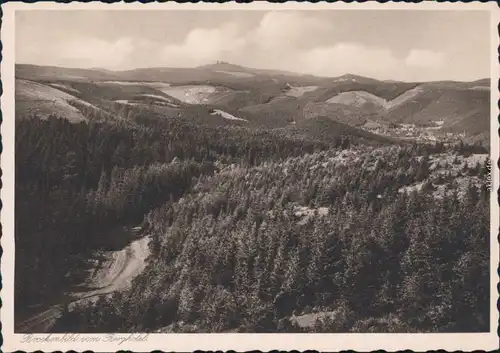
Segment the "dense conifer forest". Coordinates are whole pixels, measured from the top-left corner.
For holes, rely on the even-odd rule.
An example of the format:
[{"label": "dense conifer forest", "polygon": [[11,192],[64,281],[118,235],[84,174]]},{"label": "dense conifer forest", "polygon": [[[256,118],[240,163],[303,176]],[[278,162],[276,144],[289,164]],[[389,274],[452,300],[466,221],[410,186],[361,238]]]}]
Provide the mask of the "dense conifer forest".
[{"label": "dense conifer forest", "polygon": [[52,332],[464,332],[489,330],[489,168],[487,159],[471,163],[475,156],[488,153],[481,145],[402,143],[370,140],[370,136],[358,136],[347,130],[333,137],[281,129],[252,129],[241,126],[214,126],[189,120],[137,117],[121,121],[94,121],[75,123],[54,117],[47,119],[25,119],[16,121],[16,313],[42,302],[59,302],[64,289],[78,285],[84,275],[82,269],[95,252],[129,239],[112,239],[107,235],[118,226],[141,225],[141,235],[150,237],[146,269],[133,280],[129,289],[64,309]]}]

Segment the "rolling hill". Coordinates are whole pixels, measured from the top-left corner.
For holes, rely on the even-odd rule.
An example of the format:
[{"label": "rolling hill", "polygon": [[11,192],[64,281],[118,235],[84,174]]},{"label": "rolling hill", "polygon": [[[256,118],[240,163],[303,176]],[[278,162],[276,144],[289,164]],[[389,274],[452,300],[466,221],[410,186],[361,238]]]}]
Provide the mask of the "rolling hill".
[{"label": "rolling hill", "polygon": [[489,128],[490,104],[490,94],[489,90],[480,90],[465,88],[437,88],[433,84],[428,85],[424,85],[419,86],[419,92],[409,99],[404,100],[395,104],[385,111],[382,111],[379,116],[382,120],[399,123],[421,124],[425,125],[434,122],[439,121],[443,122],[442,131],[459,133],[463,132],[471,136],[487,132]]},{"label": "rolling hill", "polygon": [[82,112],[71,103],[78,102],[84,106],[89,106],[93,107],[93,105],[85,101],[80,100],[77,96],[64,92],[67,91],[74,92],[73,89],[62,86],[66,89],[62,90],[60,88],[31,81],[20,79],[16,81],[15,91],[16,99],[16,117],[24,117],[30,115],[34,115],[41,118],[59,114],[64,116],[69,120],[75,122],[80,122],[86,119]]},{"label": "rolling hill", "polygon": [[[191,111],[196,111],[196,116],[210,116],[214,110],[221,111],[219,124],[236,124],[246,120],[248,127],[284,128],[313,118],[322,117],[358,128],[370,121],[387,127],[393,124],[402,124],[420,126],[435,126],[432,133],[439,137],[448,134],[461,134],[471,139],[480,140],[486,139],[489,134],[490,80],[486,79],[469,82],[446,81],[423,83],[413,83],[393,81],[382,81],[350,74],[332,78],[298,74],[285,71],[255,69],[227,63],[218,63],[194,68],[147,68],[122,71],[114,71],[98,69],[76,69],[27,65],[16,65],[16,115],[23,116],[35,114],[45,116],[53,114],[65,116],[74,121],[86,120],[79,107],[93,107],[112,114],[126,106],[146,112],[150,110],[170,116],[192,116]],[[223,119],[233,115],[236,119]]]},{"label": "rolling hill", "polygon": [[284,129],[288,133],[300,135],[302,134],[322,141],[329,141],[336,138],[348,137],[357,142],[361,142],[365,144],[392,144],[397,142],[397,140],[375,134],[353,127],[348,124],[333,120],[331,118],[323,116],[319,116],[310,119],[304,120],[296,124],[290,125]]}]

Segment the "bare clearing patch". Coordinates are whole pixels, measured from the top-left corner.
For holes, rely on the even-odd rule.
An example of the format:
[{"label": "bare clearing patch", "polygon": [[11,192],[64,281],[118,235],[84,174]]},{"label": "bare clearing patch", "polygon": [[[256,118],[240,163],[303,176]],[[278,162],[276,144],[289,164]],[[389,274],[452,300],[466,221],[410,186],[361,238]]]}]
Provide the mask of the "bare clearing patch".
[{"label": "bare clearing patch", "polygon": [[238,77],[254,77],[255,75],[250,73],[244,72],[230,71],[226,71],[218,70],[214,72],[227,74]]},{"label": "bare clearing patch", "polygon": [[318,89],[318,86],[300,86],[294,87],[296,86],[291,86],[291,87],[287,93],[284,95],[294,97],[300,97],[304,95],[305,93],[314,91],[314,90]]},{"label": "bare clearing patch", "polygon": [[243,121],[247,122],[248,120],[236,117],[233,115],[223,111],[219,110],[215,110],[211,115],[218,115],[224,118],[225,119],[230,120]]},{"label": "bare clearing patch", "polygon": [[143,82],[140,84],[147,86],[157,89],[167,88],[171,86],[169,83],[163,82]]},{"label": "bare clearing patch", "polygon": [[298,223],[298,224],[302,225],[307,223],[311,218],[315,216],[322,217],[327,216],[329,213],[329,208],[325,207],[320,207],[315,209],[304,206],[294,206],[293,211],[294,216],[300,219]]},{"label": "bare clearing patch", "polygon": [[328,311],[330,312],[325,312],[311,313],[298,316],[294,316],[290,317],[290,321],[295,324],[302,328],[313,328],[315,325],[317,320],[323,320],[327,318],[332,319],[336,318],[337,312],[335,311]]},{"label": "bare clearing patch", "polygon": [[398,190],[399,193],[403,193],[410,194],[416,191],[419,192],[422,188],[424,185],[424,183],[417,183],[415,184],[403,187]]},{"label": "bare clearing patch", "polygon": [[96,84],[107,85],[137,85],[141,84],[140,82],[130,81],[102,81],[100,82],[96,82]]},{"label": "bare clearing patch", "polygon": [[99,81],[101,82],[96,82],[97,85],[112,85],[133,86],[146,86],[156,88],[170,87],[170,83],[160,82],[156,82],[136,81]]},{"label": "bare clearing patch", "polygon": [[336,82],[356,82],[358,81],[354,78],[341,77],[334,80]]},{"label": "bare clearing patch", "polygon": [[50,85],[57,88],[62,89],[75,93],[79,93],[79,91],[78,90],[63,84],[55,83],[51,83]]},{"label": "bare clearing patch", "polygon": [[489,91],[490,89],[490,87],[486,86],[473,86],[475,87],[471,87],[470,90],[483,91]]},{"label": "bare clearing patch", "polygon": [[75,97],[58,89],[43,84],[28,80],[18,79],[16,82],[16,97],[20,99],[47,100],[61,99],[66,101],[75,99]]},{"label": "bare clearing patch", "polygon": [[216,92],[216,88],[212,86],[205,85],[201,85],[197,86],[193,85],[191,86],[180,86],[168,87],[159,89],[164,93],[173,97],[183,102],[190,104],[203,104],[209,102],[209,98],[212,94]]},{"label": "bare clearing patch", "polygon": [[373,105],[382,109],[391,109],[415,98],[425,90],[421,87],[418,86],[403,93],[394,99],[389,101],[366,91],[352,91],[339,93],[326,101],[328,103],[335,103],[353,106],[361,108],[369,104]]},{"label": "bare clearing patch", "polygon": [[133,106],[136,105],[140,105],[139,103],[131,102],[127,100],[116,100],[113,102],[125,105],[129,105]]},{"label": "bare clearing patch", "polygon": [[74,75],[65,74],[61,76],[65,79],[72,80],[86,80],[88,79],[82,76]]},{"label": "bare clearing patch", "polygon": [[81,100],[76,97],[50,86],[27,80],[17,79],[15,87],[16,111],[16,115],[23,116],[31,116],[36,115],[43,118],[53,115],[68,119],[73,122],[77,122],[86,120],[85,116],[76,108],[72,106],[69,102],[74,101],[86,106],[93,106],[87,102]]},{"label": "bare clearing patch", "polygon": [[394,99],[390,101],[387,102],[385,107],[386,109],[390,109],[400,105],[416,97],[424,91],[425,90],[421,87],[418,86],[405,92],[400,95]]},{"label": "bare clearing patch", "polygon": [[138,96],[148,97],[157,99],[168,102],[172,102],[172,100],[166,97],[158,95],[152,94],[141,94]]},{"label": "bare clearing patch", "polygon": [[[155,81],[156,82],[136,81],[103,81],[99,82],[96,82],[97,85],[104,86],[128,86],[145,87],[154,89],[164,93],[166,93],[162,91],[171,87],[170,83]],[[161,97],[164,98],[166,97]]]},{"label": "bare clearing patch", "polygon": [[362,91],[351,91],[349,92],[343,92],[331,98],[326,101],[328,103],[334,103],[354,106],[360,108],[370,104],[380,108],[385,108],[387,104],[386,100],[368,92]]}]

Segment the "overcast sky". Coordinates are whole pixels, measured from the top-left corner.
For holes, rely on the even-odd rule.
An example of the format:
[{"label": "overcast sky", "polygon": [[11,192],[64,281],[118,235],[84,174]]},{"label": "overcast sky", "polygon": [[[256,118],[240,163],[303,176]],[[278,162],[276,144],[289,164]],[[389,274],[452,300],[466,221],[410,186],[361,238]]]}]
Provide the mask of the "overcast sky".
[{"label": "overcast sky", "polygon": [[453,80],[472,80],[489,77],[490,66],[489,31],[489,13],[476,11],[279,11],[272,12],[256,11],[125,11],[80,10],[52,11],[31,10],[16,12],[16,63],[86,68],[128,69],[142,67],[192,67],[222,60],[241,65],[258,68],[281,69],[324,76],[336,76],[350,73],[381,79],[420,81],[448,79]]}]

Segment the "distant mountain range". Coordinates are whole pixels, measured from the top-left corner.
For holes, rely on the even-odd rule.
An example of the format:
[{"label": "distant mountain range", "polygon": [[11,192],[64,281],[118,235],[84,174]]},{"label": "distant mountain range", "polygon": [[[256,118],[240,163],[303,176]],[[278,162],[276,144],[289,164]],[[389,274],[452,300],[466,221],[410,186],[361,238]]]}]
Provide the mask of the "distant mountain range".
[{"label": "distant mountain range", "polygon": [[[194,68],[148,68],[120,71],[97,69],[78,69],[29,65],[16,65],[16,110],[18,117],[35,114],[42,117],[52,113],[79,120],[86,119],[80,107],[91,107],[108,114],[116,114],[117,106],[138,109],[153,109],[160,114],[182,116],[200,115],[202,111],[221,124],[245,124],[250,127],[287,128],[301,126],[305,120],[316,119],[321,126],[325,126],[324,118],[355,128],[362,129],[375,123],[385,127],[414,125],[426,129],[438,138],[455,134],[474,141],[487,141],[489,136],[490,116],[490,79],[484,79],[471,82],[444,81],[423,83],[417,82],[383,81],[350,74],[332,78],[298,74],[286,71],[255,69],[221,62]],[[215,115],[211,113],[214,109],[228,113]],[[224,119],[230,115],[237,119]]]}]

